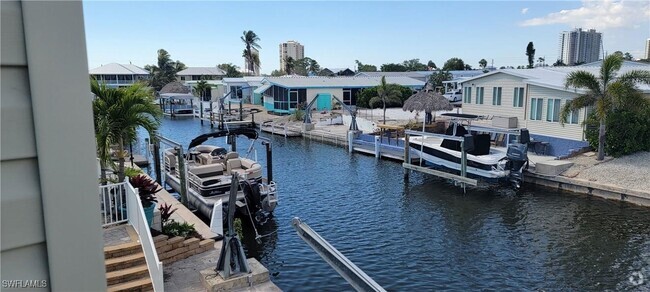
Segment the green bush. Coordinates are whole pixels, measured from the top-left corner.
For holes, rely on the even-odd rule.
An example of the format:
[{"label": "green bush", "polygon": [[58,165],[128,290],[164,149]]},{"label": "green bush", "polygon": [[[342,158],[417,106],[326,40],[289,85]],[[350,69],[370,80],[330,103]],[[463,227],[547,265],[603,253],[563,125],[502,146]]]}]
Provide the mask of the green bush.
[{"label": "green bush", "polygon": [[125,176],[130,178],[133,177],[140,175],[138,174],[143,174],[142,170],[134,168],[128,167],[126,167],[125,170]]},{"label": "green bush", "polygon": [[[650,151],[650,109],[645,109],[636,111],[624,110],[616,110],[609,113],[606,122],[605,152],[609,155],[617,157],[634,153],[640,151]],[[585,134],[587,140],[591,146],[597,149],[598,145],[598,135],[599,125],[598,120],[593,113],[587,120]]]},{"label": "green bush", "polygon": [[[358,107],[367,108],[380,108],[384,106],[381,102],[374,104],[375,106],[371,103],[371,99],[378,96],[376,86],[371,88],[367,88],[360,91],[357,97],[356,103]],[[407,87],[396,84],[388,84],[389,87],[397,87],[402,94],[399,102],[395,101],[387,102],[387,107],[398,107],[402,105],[404,101],[410,97],[413,93],[413,90]]]},{"label": "green bush", "polygon": [[162,233],[166,235],[171,237],[178,236],[186,238],[195,237],[201,239],[201,237],[195,229],[194,224],[190,224],[186,222],[181,223],[174,221],[176,220],[171,220],[164,225],[162,229]]}]

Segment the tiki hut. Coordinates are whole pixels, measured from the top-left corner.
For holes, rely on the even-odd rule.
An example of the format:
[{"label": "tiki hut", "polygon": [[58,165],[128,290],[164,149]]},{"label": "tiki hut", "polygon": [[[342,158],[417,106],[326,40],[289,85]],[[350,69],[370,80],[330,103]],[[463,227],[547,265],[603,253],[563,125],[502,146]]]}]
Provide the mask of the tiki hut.
[{"label": "tiki hut", "polygon": [[449,100],[440,94],[434,91],[433,86],[428,82],[423,89],[414,94],[405,101],[403,106],[403,110],[412,112],[415,111],[423,111],[427,113],[432,113],[437,111],[448,110],[452,110],[453,106],[450,104]]},{"label": "tiki hut", "polygon": [[158,92],[161,94],[172,93],[176,93],[191,94],[191,90],[189,87],[184,85],[180,82],[175,81],[167,84]]}]

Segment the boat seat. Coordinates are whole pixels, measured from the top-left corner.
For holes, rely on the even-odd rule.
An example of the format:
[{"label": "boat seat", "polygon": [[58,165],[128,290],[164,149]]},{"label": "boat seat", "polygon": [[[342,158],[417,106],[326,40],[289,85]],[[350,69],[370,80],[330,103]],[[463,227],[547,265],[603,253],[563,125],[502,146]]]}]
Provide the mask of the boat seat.
[{"label": "boat seat", "polygon": [[199,164],[203,165],[207,165],[212,164],[212,161],[213,159],[211,155],[207,153],[202,153],[197,156]]},{"label": "boat seat", "polygon": [[231,159],[239,158],[239,154],[236,152],[228,152],[225,156],[225,160],[227,161]]},{"label": "boat seat", "polygon": [[166,152],[164,157],[165,161],[169,166],[171,170],[175,170],[178,164],[176,155],[172,153]]},{"label": "boat seat", "polygon": [[226,169],[228,174],[238,173],[239,174],[244,175],[245,171],[242,167],[242,163],[241,159],[237,158],[227,159],[226,164],[227,168]]},{"label": "boat seat", "polygon": [[260,164],[259,163],[249,159],[241,159],[242,168],[244,169],[246,174],[248,178],[257,178],[262,176],[262,168]]},{"label": "boat seat", "polygon": [[217,163],[213,163],[215,164],[202,165],[192,168],[190,172],[198,177],[203,179],[204,178],[223,175],[224,174],[223,169],[224,171],[223,164]]}]

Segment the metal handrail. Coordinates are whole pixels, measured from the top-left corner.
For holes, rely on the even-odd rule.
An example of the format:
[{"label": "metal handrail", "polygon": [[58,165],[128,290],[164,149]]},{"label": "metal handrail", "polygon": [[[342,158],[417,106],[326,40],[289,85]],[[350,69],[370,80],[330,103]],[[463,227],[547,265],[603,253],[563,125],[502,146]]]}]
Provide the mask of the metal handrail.
[{"label": "metal handrail", "polygon": [[333,268],[357,291],[387,291],[370,277],[317,233],[297,217],[292,218],[292,225],[300,237],[313,249]]}]

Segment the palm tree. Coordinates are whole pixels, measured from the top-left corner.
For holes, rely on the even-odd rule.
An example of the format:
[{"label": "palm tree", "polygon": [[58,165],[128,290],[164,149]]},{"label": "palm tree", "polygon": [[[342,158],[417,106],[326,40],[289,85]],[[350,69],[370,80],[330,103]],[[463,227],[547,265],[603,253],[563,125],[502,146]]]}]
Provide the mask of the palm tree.
[{"label": "palm tree", "polygon": [[595,106],[595,114],[599,121],[598,152],[597,160],[603,160],[606,129],[606,118],[609,112],[615,109],[625,107],[637,107],[648,102],[638,91],[635,86],[636,83],[641,83],[650,84],[650,71],[642,70],[632,70],[617,77],[617,72],[621,67],[623,63],[623,57],[613,54],[606,57],[602,62],[600,73],[598,77],[587,71],[580,70],[569,73],[565,81],[565,88],[572,87],[586,89],[585,93],[567,102],[561,111],[560,122],[563,123],[567,121],[569,114],[573,111],[590,106]]},{"label": "palm tree", "polygon": [[104,84],[100,84],[95,80],[91,80],[91,90],[95,97],[93,104],[94,121],[99,158],[103,170],[110,161],[110,146],[114,144],[118,145],[118,152],[119,164],[117,173],[119,181],[123,181],[125,176],[124,171],[125,155],[124,148],[125,144],[134,140],[136,136],[136,128],[142,127],[149,132],[150,137],[154,136],[159,126],[162,113],[159,107],[154,104],[152,90],[142,83],[137,83],[131,86],[123,88],[108,88]]},{"label": "palm tree", "polygon": [[286,74],[291,75],[295,66],[295,60],[291,57],[286,57],[285,60],[285,70]]},{"label": "palm tree", "polygon": [[157,52],[157,65],[146,65],[145,70],[149,71],[151,77],[150,84],[155,90],[159,90],[168,83],[176,80],[176,73],[182,70],[186,69],[186,67],[182,62],[178,61],[172,61],[170,55],[167,51],[163,49],[159,49]]},{"label": "palm tree", "polygon": [[317,61],[313,59],[309,59],[308,67],[308,71],[313,73],[314,75],[318,75],[321,69],[320,66]]},{"label": "palm tree", "polygon": [[245,45],[245,49],[243,54],[248,64],[248,69],[253,70],[257,66],[261,63],[259,61],[259,57],[256,59],[252,50],[253,48],[257,49],[261,49],[261,47],[258,43],[260,39],[253,31],[249,30],[243,32],[243,36],[241,36],[241,40]]},{"label": "palm tree", "polygon": [[374,97],[370,99],[369,104],[373,104],[375,102],[379,100],[382,102],[383,108],[383,123],[386,123],[386,105],[388,101],[395,103],[402,103],[400,98],[402,94],[397,88],[393,86],[389,86],[386,82],[385,76],[382,76],[381,82],[376,88],[378,96]]},{"label": "palm tree", "polygon": [[201,101],[207,101],[205,100],[207,93],[211,88],[211,86],[206,82],[208,81],[201,79],[203,80],[198,81],[195,86],[194,89],[195,93],[199,95],[201,97]]}]

